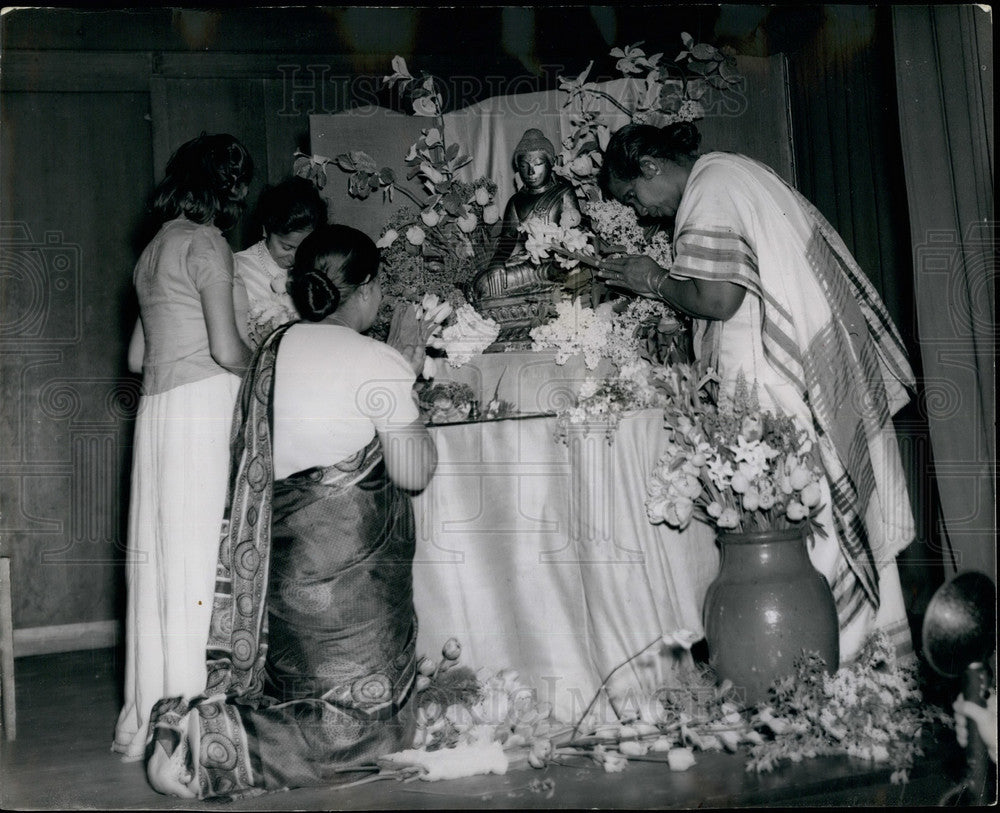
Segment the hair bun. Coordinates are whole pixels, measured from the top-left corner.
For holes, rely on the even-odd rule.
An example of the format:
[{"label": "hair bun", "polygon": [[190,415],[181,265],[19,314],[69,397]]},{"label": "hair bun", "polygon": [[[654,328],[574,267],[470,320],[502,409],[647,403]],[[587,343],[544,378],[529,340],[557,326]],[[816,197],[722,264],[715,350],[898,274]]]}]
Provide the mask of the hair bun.
[{"label": "hair bun", "polygon": [[293,274],[289,281],[289,292],[303,318],[316,322],[321,321],[335,311],[340,304],[341,293],[338,287],[320,270],[310,269],[300,274]]},{"label": "hair bun", "polygon": [[670,124],[663,128],[664,138],[671,148],[677,152],[690,154],[696,152],[700,144],[701,134],[692,122],[686,121]]}]

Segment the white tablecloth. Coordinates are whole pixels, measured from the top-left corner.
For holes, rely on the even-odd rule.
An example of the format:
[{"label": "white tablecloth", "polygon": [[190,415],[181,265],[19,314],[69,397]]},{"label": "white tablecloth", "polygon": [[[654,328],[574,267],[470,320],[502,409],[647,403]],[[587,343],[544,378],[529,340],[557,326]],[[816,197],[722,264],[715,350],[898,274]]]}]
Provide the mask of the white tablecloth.
[{"label": "white tablecloth", "polygon": [[[582,712],[609,671],[662,634],[684,629],[702,634],[701,609],[706,589],[718,571],[718,555],[712,531],[696,523],[683,533],[648,523],[644,507],[646,475],[664,447],[661,410],[648,410],[622,420],[610,445],[602,429],[574,429],[567,444],[555,440],[555,418],[532,418],[432,428],[441,461],[431,485],[415,499],[417,550],[414,568],[415,600],[420,626],[417,651],[437,657],[445,640],[454,635],[463,645],[462,663],[489,671],[511,666],[538,691],[539,700],[552,702],[559,718],[574,721]],[[654,647],[648,661],[641,659],[618,673],[612,685],[614,695],[660,685],[675,659]]]}]

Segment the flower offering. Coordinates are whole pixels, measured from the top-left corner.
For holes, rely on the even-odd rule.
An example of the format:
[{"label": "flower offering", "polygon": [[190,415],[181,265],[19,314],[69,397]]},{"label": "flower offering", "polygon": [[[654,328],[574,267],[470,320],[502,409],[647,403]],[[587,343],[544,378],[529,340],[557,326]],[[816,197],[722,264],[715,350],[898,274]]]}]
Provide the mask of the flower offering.
[{"label": "flower offering", "polygon": [[443,350],[447,355],[448,365],[458,367],[470,360],[472,356],[481,353],[494,342],[499,334],[499,326],[494,320],[482,317],[472,306],[466,303],[456,309],[450,322],[442,329],[440,337],[432,339],[431,346]]},{"label": "flower offering", "polygon": [[646,507],[649,520],[654,524],[663,522],[683,530],[695,517],[722,530],[750,531],[786,528],[804,522],[821,535],[826,535],[815,519],[820,510],[822,469],[807,430],[790,417],[760,410],[755,388],[749,388],[742,376],[738,379],[735,396],[717,406],[708,396],[707,385],[714,380],[714,373],[679,364],[663,370],[662,380],[666,391],[665,426],[668,437],[667,448],[648,478]]},{"label": "flower offering", "polygon": [[605,354],[614,320],[613,310],[610,303],[603,304],[596,309],[586,306],[578,299],[556,303],[556,317],[544,325],[531,329],[532,351],[555,350],[557,364],[565,364],[569,357],[579,353],[583,354],[587,368],[593,371]]},{"label": "flower offering", "polygon": [[580,220],[578,215],[573,225],[557,224],[543,218],[535,217],[529,218],[519,227],[519,231],[526,234],[525,248],[534,264],[539,265],[551,258],[561,267],[570,270],[577,267],[581,261],[585,262],[596,255],[596,251],[591,242],[592,235],[576,227]]},{"label": "flower offering", "polygon": [[418,408],[425,422],[432,424],[446,424],[472,420],[476,417],[477,404],[475,395],[468,385],[457,382],[420,382],[417,389]]},{"label": "flower offering", "polygon": [[644,254],[652,258],[665,270],[669,269],[672,263],[672,244],[666,232],[656,229],[651,235],[640,225],[634,209],[613,200],[588,201],[585,207],[594,232],[610,245],[620,247],[620,251],[613,252],[611,256],[632,255]]}]

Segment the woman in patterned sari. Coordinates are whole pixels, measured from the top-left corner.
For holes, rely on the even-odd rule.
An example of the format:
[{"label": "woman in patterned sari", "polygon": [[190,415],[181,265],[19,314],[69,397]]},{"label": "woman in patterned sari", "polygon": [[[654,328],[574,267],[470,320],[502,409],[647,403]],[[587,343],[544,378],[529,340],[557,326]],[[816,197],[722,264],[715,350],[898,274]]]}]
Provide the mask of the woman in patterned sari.
[{"label": "woman in patterned sari", "polygon": [[829,581],[839,609],[841,660],[850,661],[875,627],[887,633],[900,655],[913,653],[895,557],[914,537],[913,518],[891,418],[906,402],[914,381],[901,339],[879,297],[840,238],[814,206],[767,167],[744,156],[718,152],[696,155],[700,135],[691,123],[679,123],[659,129],[648,125],[627,125],[614,134],[605,153],[602,182],[607,192],[643,217],[674,219],[674,259],[668,271],[644,255],[605,260],[598,275],[612,286],[665,301],[693,317],[695,353],[715,367],[731,396],[741,371],[749,383],[756,381],[761,406],[795,417],[813,432],[826,473],[821,521],[827,537],[814,536],[809,548],[813,564]]},{"label": "woman in patterned sari", "polygon": [[426,487],[436,465],[436,452],[411,396],[411,387],[422,364],[426,329],[410,307],[397,312],[387,345],[360,335],[373,324],[381,301],[377,250],[368,236],[345,226],[324,226],[311,233],[300,246],[291,275],[291,294],[304,321],[280,328],[261,345],[241,389],[234,422],[229,507],[223,529],[208,651],[208,685],[202,697],[162,699],[155,710],[148,778],[157,791],[187,798],[235,797],[264,791],[337,782],[347,768],[408,746],[414,729],[410,702],[415,676],[416,619],[412,599],[412,564],[415,536],[409,493]]}]

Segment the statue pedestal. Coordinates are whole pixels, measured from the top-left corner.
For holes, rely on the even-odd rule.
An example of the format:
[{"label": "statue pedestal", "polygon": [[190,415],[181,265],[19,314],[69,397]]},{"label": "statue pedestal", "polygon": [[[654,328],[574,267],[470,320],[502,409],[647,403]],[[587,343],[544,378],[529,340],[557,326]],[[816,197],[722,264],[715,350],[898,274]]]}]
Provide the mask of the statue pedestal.
[{"label": "statue pedestal", "polygon": [[513,404],[519,414],[553,413],[575,405],[577,391],[585,379],[592,377],[600,379],[609,375],[613,366],[604,358],[593,371],[587,369],[582,355],[571,356],[562,366],[555,363],[555,352],[489,352],[474,356],[458,369],[442,362],[435,380],[460,382],[469,385],[481,406],[485,406],[493,396],[499,383],[498,397]]},{"label": "statue pedestal", "polygon": [[555,315],[555,297],[556,285],[533,292],[480,299],[475,306],[481,315],[494,320],[498,323],[500,330],[497,340],[485,351],[488,353],[505,352],[516,350],[529,350],[531,346],[530,332],[532,328],[542,325]]}]

